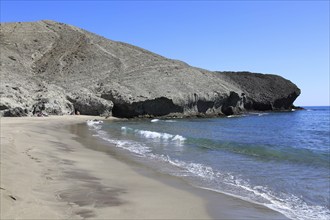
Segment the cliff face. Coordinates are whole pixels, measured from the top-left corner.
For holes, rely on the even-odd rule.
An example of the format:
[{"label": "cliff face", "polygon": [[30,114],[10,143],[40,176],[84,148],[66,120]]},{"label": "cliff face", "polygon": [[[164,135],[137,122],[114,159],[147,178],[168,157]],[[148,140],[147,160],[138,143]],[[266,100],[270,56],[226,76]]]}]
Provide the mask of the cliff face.
[{"label": "cliff face", "polygon": [[123,117],[177,115],[181,116],[216,115],[224,115],[236,114],[246,110],[287,110],[291,108],[293,102],[300,94],[299,88],[289,81],[279,76],[241,72],[214,72],[192,67],[180,61],[169,59],[125,43],[112,41],[75,27],[51,21],[41,21],[28,23],[1,23],[0,41],[1,59],[1,85],[0,116],[25,116],[40,113],[62,115],[78,111],[83,114],[98,115],[111,115]]}]

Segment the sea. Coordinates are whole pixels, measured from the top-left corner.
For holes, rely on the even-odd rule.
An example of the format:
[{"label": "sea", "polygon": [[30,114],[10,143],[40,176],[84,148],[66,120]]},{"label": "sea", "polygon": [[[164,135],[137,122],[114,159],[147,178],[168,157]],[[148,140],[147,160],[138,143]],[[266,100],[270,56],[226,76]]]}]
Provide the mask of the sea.
[{"label": "sea", "polygon": [[323,107],[305,107],[305,110],[300,110],[289,112],[258,112],[221,118],[171,119],[142,119],[104,122],[88,121],[88,127],[92,134],[106,143],[109,148],[115,148],[126,154],[134,160],[160,172],[182,178],[193,186],[237,197],[250,202],[261,204],[279,212],[292,219],[311,220],[330,220],[330,106]]}]

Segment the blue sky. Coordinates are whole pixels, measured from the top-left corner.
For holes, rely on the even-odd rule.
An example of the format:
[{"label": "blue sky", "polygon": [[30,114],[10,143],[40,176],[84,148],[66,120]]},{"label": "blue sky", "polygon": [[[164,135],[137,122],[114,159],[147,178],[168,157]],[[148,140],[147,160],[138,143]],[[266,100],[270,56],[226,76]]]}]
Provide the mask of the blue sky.
[{"label": "blue sky", "polygon": [[7,1],[1,0],[1,22],[48,20],[54,20],[74,25],[103,36],[110,39],[129,43],[170,58],[181,60],[191,65],[210,70],[229,71],[245,71],[278,74],[292,81],[302,90],[302,95],[296,100],[295,105],[329,105],[329,1],[164,1]]}]

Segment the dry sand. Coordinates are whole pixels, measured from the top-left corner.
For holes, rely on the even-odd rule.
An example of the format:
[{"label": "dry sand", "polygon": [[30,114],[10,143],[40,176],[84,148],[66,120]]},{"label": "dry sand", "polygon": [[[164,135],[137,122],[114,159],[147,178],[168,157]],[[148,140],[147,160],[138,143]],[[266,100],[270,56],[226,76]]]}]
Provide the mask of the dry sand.
[{"label": "dry sand", "polygon": [[140,175],[127,165],[106,154],[86,148],[73,139],[73,135],[63,126],[96,118],[85,116],[58,116],[60,117],[37,118],[1,118],[1,219],[77,219],[81,218],[114,219],[131,219],[135,218],[146,219],[209,219],[204,200],[193,194],[170,186],[157,180]]},{"label": "dry sand", "polygon": [[78,125],[90,119],[102,119],[94,116],[55,116],[43,118],[0,118],[1,132],[1,211],[1,219],[82,219],[86,218],[99,219],[238,219],[285,219],[285,216],[265,207],[222,194],[193,187],[176,178],[161,174],[126,160],[122,155],[116,155],[116,151],[108,152],[109,146],[103,144],[92,137],[86,126]]}]

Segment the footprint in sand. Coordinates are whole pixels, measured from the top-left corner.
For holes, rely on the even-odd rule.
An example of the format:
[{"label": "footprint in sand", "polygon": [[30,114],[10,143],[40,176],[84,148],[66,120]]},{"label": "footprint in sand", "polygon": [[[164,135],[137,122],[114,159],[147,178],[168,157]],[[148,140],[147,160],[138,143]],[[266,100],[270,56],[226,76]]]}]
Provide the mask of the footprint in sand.
[{"label": "footprint in sand", "polygon": [[42,162],[40,160],[40,159],[37,158],[32,156],[30,153],[31,149],[32,151],[34,147],[30,147],[32,148],[28,148],[25,152],[25,154],[33,160],[34,160],[38,163]]},{"label": "footprint in sand", "polygon": [[16,201],[17,200],[14,196],[10,195],[9,196],[10,198]]},{"label": "footprint in sand", "polygon": [[[8,195],[12,200],[16,201],[17,199],[17,198],[10,194]],[[0,187],[0,188],[2,190],[8,191],[4,188],[2,187]]]}]

